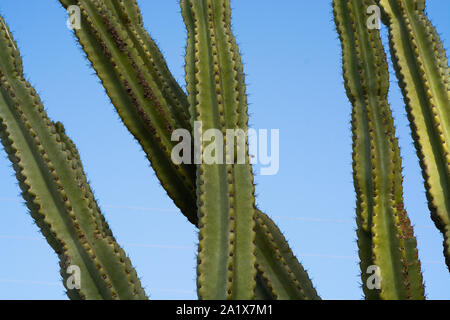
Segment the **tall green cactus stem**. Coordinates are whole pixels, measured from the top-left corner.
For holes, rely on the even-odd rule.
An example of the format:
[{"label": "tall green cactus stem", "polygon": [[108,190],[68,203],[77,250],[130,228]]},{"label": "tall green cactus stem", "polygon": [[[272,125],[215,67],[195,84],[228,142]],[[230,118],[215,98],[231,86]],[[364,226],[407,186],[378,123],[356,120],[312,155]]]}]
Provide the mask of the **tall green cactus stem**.
[{"label": "tall green cactus stem", "polygon": [[435,29],[425,14],[425,0],[380,0],[379,3],[383,10],[383,22],[389,27],[390,45],[395,69],[403,94],[415,144],[425,182],[426,193],[431,216],[436,225],[444,236],[444,253],[447,265],[450,271],[450,124],[450,70],[443,46]]},{"label": "tall green cactus stem", "polygon": [[111,1],[87,0],[60,0],[61,4],[66,8],[72,5],[80,6],[82,17],[80,29],[75,29],[75,33],[123,122],[142,147],[163,187],[192,224],[197,222],[196,201],[191,195],[195,193],[195,166],[177,165],[171,161],[171,149],[178,143],[170,140],[174,129],[181,128],[190,129],[186,96],[171,75],[156,45],[143,28],[142,20],[135,0]]},{"label": "tall green cactus stem", "polygon": [[[96,31],[93,24],[86,23],[86,20],[95,18],[87,11],[83,11],[81,29],[76,31],[76,35],[79,41],[116,107],[123,121],[151,158],[151,154],[146,138],[151,134],[143,127],[139,125],[141,115],[135,113],[133,104],[126,98],[128,94],[112,71],[123,74],[122,67],[105,56],[104,48],[108,43],[99,41],[97,37],[92,36]],[[171,74],[160,51],[142,25],[142,19],[135,0],[111,1],[111,3],[117,5],[119,1],[122,10],[110,10],[111,14],[115,16],[115,21],[120,21],[123,27],[137,32],[142,41],[136,41],[137,38],[130,36],[134,45],[139,52],[147,52],[142,58],[146,63],[146,67],[140,72],[149,72],[162,78],[156,83],[167,83],[177,93],[168,102],[181,104],[185,110],[191,104],[187,104],[188,98]],[[261,272],[259,276],[258,286],[265,286],[257,292],[271,292],[276,289],[268,290],[266,286],[277,283],[287,288],[282,291],[289,292],[290,283],[283,280],[290,276],[281,272],[290,272],[295,275],[302,274],[302,277],[297,279],[302,286],[308,288],[313,286],[308,276],[291,251],[287,242],[283,241],[274,241],[271,246],[266,246],[268,251],[257,250],[257,256],[258,270],[264,273],[264,282]],[[180,187],[172,186],[179,181],[174,179],[176,172],[169,174],[159,174],[158,176],[163,186],[173,198],[183,196],[183,201],[174,201],[182,212],[195,226],[198,222],[196,208],[196,191],[182,195],[170,191]],[[245,101],[245,84],[243,80],[242,64],[236,60],[240,82],[239,89],[243,101]],[[156,164],[163,166],[172,160],[166,153],[157,159],[153,156],[152,165],[155,169]],[[264,225],[260,222],[269,218],[257,209],[256,215],[261,218],[256,220],[257,227],[256,232],[262,232]],[[285,239],[278,228],[269,228],[268,231],[272,239]],[[60,0],[61,4],[66,8],[71,5],[79,5],[82,1],[74,0]],[[293,261],[288,270],[279,258],[280,251],[285,256],[287,261]],[[188,130],[192,133],[193,119],[190,126],[183,122],[176,122],[183,128]],[[181,164],[185,171],[195,170],[194,165]],[[184,189],[190,189],[190,185],[195,185],[195,177],[189,183],[183,181],[186,185]],[[270,297],[283,299],[287,296],[281,292]],[[256,245],[260,246],[259,241],[264,238],[263,234],[256,237]],[[187,62],[191,56],[189,48],[192,41],[188,41]],[[176,120],[176,108],[170,107],[175,122]],[[164,128],[166,137],[171,137],[172,132]],[[314,293],[306,299],[316,299],[318,294]],[[233,47],[238,50],[234,39],[232,37]],[[191,82],[188,86],[188,93],[193,91],[189,89],[194,83]],[[293,299],[300,296],[298,294],[289,297]],[[271,272],[272,266],[279,272]],[[108,47],[112,51],[117,49],[113,46]],[[308,279],[303,283],[301,279]],[[167,169],[174,170],[172,166]],[[104,10],[108,10],[105,4]],[[230,14],[226,18],[230,20]],[[277,289],[282,287],[273,286]],[[190,98],[195,97],[195,93]]]},{"label": "tall green cactus stem", "polygon": [[[19,51],[2,17],[0,17],[0,134],[2,142],[15,170],[24,199],[34,220],[49,243],[59,256],[62,278],[69,297],[73,299],[142,299],[146,297],[136,273],[124,252],[116,242],[98,206],[85,176],[79,156],[73,143],[65,134],[63,126],[59,123],[53,123],[48,117],[36,92],[24,78]],[[77,266],[80,271],[80,289],[73,288],[68,284],[70,266]]]},{"label": "tall green cactus stem", "polygon": [[[226,141],[221,145],[216,141],[202,141],[200,151],[206,150],[211,143],[216,144],[216,160],[214,164],[207,163],[206,157],[197,168],[197,200],[199,220],[198,285],[199,297],[205,299],[253,299],[256,282],[255,234],[254,229],[255,206],[253,176],[248,154],[248,144],[245,137],[245,147],[235,141]],[[227,129],[242,129],[245,135],[247,131],[247,123],[246,119],[247,107],[240,95],[237,63],[240,59],[239,53],[233,50],[231,26],[227,23],[229,11],[229,1],[193,0],[181,5],[189,19],[184,20],[193,41],[195,62],[187,67],[193,70],[187,78],[187,86],[191,86],[195,89],[191,118],[200,123],[199,134],[210,129],[219,129],[228,140]],[[245,148],[245,163],[235,163],[241,147]],[[232,154],[225,146],[230,144],[234,145]],[[220,152],[226,156],[221,158]]]},{"label": "tall green cactus stem", "polygon": [[[378,30],[374,29],[370,30],[367,24],[368,17],[366,13],[369,6],[375,3],[370,0],[334,0],[333,4],[336,26],[341,39],[343,56],[343,70],[347,94],[352,104],[353,158],[354,181],[357,198],[357,233],[363,289],[367,299],[424,299],[424,286],[418,258],[417,245],[412,227],[404,209],[402,190],[402,173],[400,151],[395,133],[392,115],[387,99],[389,84],[389,76],[385,53]],[[381,286],[380,291],[367,286],[368,277],[367,270],[370,265],[377,265],[381,276]]]}]

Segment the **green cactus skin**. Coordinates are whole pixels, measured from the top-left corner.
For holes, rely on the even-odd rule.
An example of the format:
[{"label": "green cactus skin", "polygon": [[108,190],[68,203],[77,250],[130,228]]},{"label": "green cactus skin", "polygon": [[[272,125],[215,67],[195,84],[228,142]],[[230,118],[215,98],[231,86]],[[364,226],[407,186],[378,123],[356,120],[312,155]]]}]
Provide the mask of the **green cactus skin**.
[{"label": "green cactus skin", "polygon": [[[98,206],[85,176],[79,156],[73,143],[66,135],[62,124],[52,122],[48,117],[36,92],[24,78],[20,53],[2,17],[0,17],[0,133],[2,142],[15,170],[23,196],[33,218],[48,242],[58,255],[60,260],[61,275],[69,297],[73,299],[145,299],[146,297],[135,271],[126,255],[116,242]],[[81,273],[81,286],[79,290],[69,288],[67,282],[70,276],[67,272],[68,266],[79,266]]]},{"label": "green cactus skin", "polygon": [[[378,29],[369,30],[366,24],[368,17],[365,10],[375,2],[369,0],[334,0],[333,5],[336,25],[341,40],[343,55],[343,70],[347,94],[353,106],[352,115],[354,183],[357,196],[357,230],[361,272],[364,293],[367,299],[424,299],[424,289],[417,249],[417,245],[413,230],[404,208],[403,199],[400,149],[396,138],[392,115],[387,99],[389,84],[389,76],[386,58]],[[378,265],[381,277],[381,290],[369,289],[366,284],[368,279],[367,268],[371,265]]]},{"label": "green cactus skin", "polygon": [[[91,24],[85,23],[88,19],[92,20],[93,16],[88,11],[83,11],[81,30],[76,30],[76,35],[87,56],[97,73],[126,126],[142,146],[144,150],[150,150],[147,142],[152,133],[141,125],[140,115],[133,112],[133,105],[127,97],[127,92],[115,74],[123,73],[122,66],[116,64],[105,56],[105,46],[109,44],[93,36],[95,30]],[[115,21],[120,20],[123,26],[128,30],[135,30],[142,41],[135,41],[136,36],[130,37],[137,51],[147,53],[141,56],[146,68],[142,72],[146,70],[152,74],[158,75],[161,79],[153,83],[167,83],[175,93],[172,99],[167,102],[181,105],[184,110],[189,109],[188,105],[193,105],[192,100],[195,94],[189,96],[190,102],[181,88],[171,74],[160,51],[142,25],[142,18],[135,0],[105,2],[121,6],[120,10],[109,11],[116,17]],[[283,241],[274,241],[271,246],[266,247],[270,251],[257,250],[258,275],[258,287],[263,284],[264,288],[257,289],[257,298],[268,298],[267,294],[262,296],[258,293],[268,292],[272,293],[275,289],[268,290],[266,286],[274,282],[286,287],[291,287],[291,283],[284,281],[290,276],[282,273],[287,271],[295,275],[302,275],[297,281],[306,288],[313,288],[308,276],[293,254],[287,242]],[[172,193],[178,180],[172,179],[177,173],[157,175],[161,182],[173,199],[182,196],[184,201],[175,201],[176,204],[192,224],[197,225],[198,221],[196,210],[196,192],[194,191],[189,194]],[[238,70],[240,101],[246,101],[245,88],[242,65],[240,61],[234,61]],[[153,169],[156,165],[166,167],[166,163],[171,162],[170,158],[165,154],[157,159],[153,156],[152,163]],[[260,222],[269,219],[265,214],[257,210],[256,215],[261,218],[256,219],[256,234],[265,227]],[[288,296],[281,292],[270,296],[271,299],[294,299],[301,296],[299,294]],[[285,239],[278,228],[268,228],[272,239]],[[66,8],[71,5],[78,5],[82,2],[78,0],[60,0],[61,4]],[[286,256],[286,261],[293,261],[288,270],[279,258],[279,252]],[[178,125],[192,132],[193,120],[188,124],[178,121]],[[187,48],[186,61],[190,61],[192,56],[189,48],[192,42],[188,41]],[[185,181],[184,190],[190,189],[191,184],[195,186],[195,176],[189,184]],[[179,166],[186,166],[185,171],[195,171],[195,166],[182,164]],[[118,51],[114,43],[108,47],[108,51]],[[171,106],[172,118],[176,117],[176,109]],[[233,36],[232,38],[233,50],[238,50]],[[193,92],[190,88],[193,83],[188,81],[188,93]],[[259,246],[258,239],[265,239],[261,236],[257,236],[255,245]],[[164,135],[170,137],[172,132],[168,130]],[[231,16],[228,14],[226,18],[229,25]],[[315,292],[309,299],[313,299],[318,296]],[[109,10],[106,4],[102,10]],[[247,113],[243,111],[242,115],[246,117]],[[286,292],[292,292],[288,289],[282,289]],[[281,286],[273,286],[278,290]],[[300,279],[307,279],[304,283]],[[148,152],[149,159],[152,153]],[[174,170],[173,166],[168,169]],[[187,195],[191,198],[186,200]],[[158,151],[156,155],[162,154]],[[265,273],[263,278],[261,272]]]},{"label": "green cactus skin", "polygon": [[[227,164],[235,161],[235,154],[226,154],[226,164],[223,157],[218,159],[221,164],[212,164],[202,163],[197,166],[197,203],[199,219],[199,243],[197,277],[198,294],[201,299],[253,299],[256,283],[255,235],[254,230],[255,205],[253,176],[248,154],[248,145],[246,140],[245,164]],[[203,130],[218,129],[226,136],[226,129],[240,128],[247,132],[247,122],[240,120],[248,117],[241,115],[247,112],[245,102],[240,99],[238,72],[236,61],[240,59],[239,53],[233,50],[232,33],[226,17],[229,12],[229,1],[215,0],[187,1],[181,4],[185,16],[189,15],[192,19],[185,19],[185,23],[193,41],[195,59],[194,64],[187,67],[193,71],[186,84],[195,90],[191,118],[202,123]],[[202,141],[201,150],[205,150],[209,142]],[[239,145],[233,141],[235,148]]]},{"label": "green cactus skin", "polygon": [[431,216],[437,227],[444,236],[444,250],[447,266],[450,270],[450,124],[450,70],[443,46],[435,29],[425,14],[425,0],[382,0],[378,2],[383,11],[383,22],[389,27],[390,45],[395,69],[403,95],[415,145],[424,177],[426,193]]}]

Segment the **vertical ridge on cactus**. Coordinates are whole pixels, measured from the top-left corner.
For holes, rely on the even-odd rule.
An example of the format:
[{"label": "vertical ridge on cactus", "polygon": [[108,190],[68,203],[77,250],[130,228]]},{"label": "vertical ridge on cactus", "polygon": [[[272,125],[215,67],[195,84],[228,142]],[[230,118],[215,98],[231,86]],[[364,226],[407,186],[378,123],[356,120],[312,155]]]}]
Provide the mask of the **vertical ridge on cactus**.
[{"label": "vertical ridge on cactus", "polygon": [[383,11],[383,21],[389,28],[390,45],[395,69],[403,95],[415,145],[425,181],[425,188],[432,219],[444,236],[444,253],[447,265],[450,270],[450,121],[450,71],[447,58],[443,46],[435,29],[425,14],[425,0],[377,0]]},{"label": "vertical ridge on cactus", "polygon": [[[136,273],[128,258],[115,240],[98,206],[85,176],[79,156],[74,144],[66,135],[62,124],[52,122],[48,117],[36,92],[24,78],[20,53],[2,17],[0,18],[0,133],[2,142],[11,161],[21,188],[23,197],[33,218],[48,242],[59,256],[62,278],[69,297],[73,299],[142,299],[146,297]],[[69,286],[68,281],[71,274],[68,269],[75,266],[81,271],[79,288]]]},{"label": "vertical ridge on cactus", "polygon": [[[366,9],[375,2],[369,0],[334,0],[333,5],[337,29],[341,39],[343,55],[343,69],[346,91],[353,106],[352,115],[354,183],[357,196],[357,230],[361,272],[364,293],[368,299],[424,299],[424,286],[418,258],[417,245],[413,229],[405,211],[403,201],[401,157],[390,108],[387,99],[389,84],[389,76],[387,63],[379,32],[376,28],[368,30]],[[368,277],[367,270],[372,264],[378,267],[381,278],[379,291],[367,286]]]}]

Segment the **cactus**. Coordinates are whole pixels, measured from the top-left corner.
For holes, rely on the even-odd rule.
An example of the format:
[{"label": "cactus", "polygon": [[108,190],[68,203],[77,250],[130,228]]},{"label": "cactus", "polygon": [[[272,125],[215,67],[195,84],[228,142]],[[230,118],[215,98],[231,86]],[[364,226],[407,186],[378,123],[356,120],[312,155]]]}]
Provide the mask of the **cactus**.
[{"label": "cactus", "polygon": [[379,4],[383,10],[383,21],[389,28],[390,45],[395,69],[404,98],[414,140],[422,171],[425,181],[425,186],[431,217],[444,236],[444,253],[447,265],[450,269],[450,122],[450,71],[447,58],[443,46],[435,29],[425,14],[425,0],[400,1],[396,0],[380,0]]},{"label": "cactus", "polygon": [[[368,299],[424,299],[424,289],[414,232],[406,213],[403,202],[401,157],[390,108],[387,99],[389,84],[388,66],[378,29],[369,30],[366,24],[366,8],[375,3],[369,0],[334,0],[333,5],[337,29],[342,43],[343,59],[343,71],[347,95],[353,106],[352,115],[354,185],[357,196],[357,230],[361,272],[364,293]],[[381,278],[381,288],[374,290],[366,285],[368,279],[367,268],[372,265],[378,266]]]},{"label": "cactus", "polygon": [[[158,178],[170,197],[192,223],[197,223],[197,213],[195,209],[195,199],[191,196],[195,191],[195,167],[176,165],[170,160],[170,152],[176,143],[171,140],[172,129],[181,128],[188,128],[186,96],[180,93],[180,88],[173,89],[173,78],[165,76],[166,63],[160,63],[160,54],[152,40],[143,36],[141,31],[140,18],[135,1],[97,1],[89,0],[83,1],[65,0],[60,3],[66,7],[76,4],[82,11],[82,27],[75,32],[81,44],[123,122],[142,147],[149,159]],[[131,13],[137,18],[138,22],[132,24]],[[128,22],[121,22],[121,18]]]},{"label": "cactus", "polygon": [[[59,0],[63,7],[79,6],[81,14],[81,28],[75,30],[75,34],[124,124],[142,147],[164,189],[186,218],[199,228],[197,291],[200,299],[320,299],[306,271],[294,255],[281,231],[269,217],[255,206],[253,174],[249,159],[247,135],[248,121],[246,87],[242,61],[231,27],[230,0],[180,0],[181,12],[187,29],[186,62],[186,94],[174,79],[158,47],[145,29],[136,0]],[[356,220],[362,284],[366,299],[424,299],[425,295],[416,239],[403,202],[401,155],[388,100],[389,78],[386,57],[378,30],[370,30],[366,25],[368,5],[380,4],[383,8],[383,20],[390,28],[390,44],[424,174],[432,218],[445,236],[444,246],[448,264],[449,203],[448,94],[449,71],[447,57],[436,31],[424,13],[425,0],[333,0],[334,16],[342,47],[343,71],[347,95],[352,105],[353,171],[356,196]],[[50,245],[59,256],[63,281],[70,299],[147,299],[131,262],[116,241],[94,197],[86,178],[76,146],[66,134],[62,124],[49,119],[36,92],[24,78],[21,58],[8,27],[0,16],[0,137],[15,170],[23,196],[32,216]],[[213,134],[192,145],[195,153],[189,164],[172,162],[172,151],[178,142],[172,140],[177,129],[194,136],[208,132]],[[368,268],[377,267],[381,281],[378,289],[369,287]],[[73,267],[79,267],[82,285],[74,288],[71,282]],[[217,139],[223,136],[225,140],[222,145]]]},{"label": "cactus", "polygon": [[[197,282],[199,297],[209,299],[254,299],[256,266],[254,239],[254,231],[255,201],[252,169],[249,163],[248,144],[245,137],[238,136],[235,140],[245,140],[244,147],[234,140],[234,136],[229,137],[227,129],[240,129],[243,133],[247,132],[247,104],[240,91],[242,87],[238,67],[240,56],[233,46],[228,3],[221,0],[203,0],[201,1],[182,1],[181,5],[190,39],[195,52],[191,63],[187,63],[187,86],[192,89],[191,119],[201,124],[194,127],[201,136],[202,130],[217,129],[226,137],[226,142],[219,145],[217,138],[212,142],[203,140],[198,151],[203,152],[210,143],[215,145],[214,164],[208,163],[207,159],[203,159],[197,167],[197,203],[199,222],[198,282]],[[236,154],[240,152],[239,148],[245,148],[245,156],[244,163],[236,163],[237,159]],[[233,153],[228,149],[229,145],[233,145]]]},{"label": "cactus", "polygon": [[[23,197],[33,218],[48,242],[58,255],[60,260],[61,275],[69,297],[73,299],[141,299],[146,297],[136,273],[124,252],[117,243],[96,202],[83,170],[79,156],[74,144],[67,136],[62,124],[52,122],[48,117],[36,92],[24,78],[21,58],[11,34],[2,17],[0,17],[0,130],[2,142],[16,173],[22,192]],[[79,267],[81,279],[78,288],[69,287],[70,268]]]},{"label": "cactus", "polygon": [[[136,90],[159,92],[171,90],[173,94],[158,94],[156,105],[166,105],[172,112],[165,115],[177,126],[162,128],[158,136],[164,136],[166,141],[170,140],[174,128],[181,128],[191,132],[195,122],[190,115],[194,111],[189,107],[193,105],[192,98],[196,94],[191,94],[187,97],[170,72],[161,53],[153,40],[145,30],[142,23],[142,19],[135,0],[105,1],[59,0],[65,9],[72,5],[78,5],[81,9],[82,17],[81,28],[74,31],[87,56],[123,122],[145,151],[162,185],[178,207],[191,223],[198,225],[197,211],[196,182],[195,165],[183,164],[177,165],[183,172],[190,172],[189,179],[183,179],[184,187],[179,186],[180,180],[175,178],[177,174],[171,160],[170,153],[161,154],[159,150],[153,151],[153,146],[148,143],[150,137],[154,136],[154,131],[144,123],[153,121],[153,114],[149,112],[144,114],[136,111],[136,105],[132,103],[133,99],[124,99],[129,95],[133,96],[132,87]],[[306,288],[313,288],[308,276],[292,252],[278,228],[270,228],[269,232],[271,237],[280,240],[267,247],[269,251],[262,255],[261,250],[257,250],[257,261],[260,279],[259,285],[271,286],[275,281],[283,292],[273,293],[272,297],[287,297],[284,293],[293,291],[288,289],[292,284],[282,280],[294,275],[303,275],[297,282]],[[130,54],[133,53],[134,61],[140,61],[140,71],[153,80],[148,82],[151,86],[146,88],[140,79],[135,77],[124,78],[129,71],[126,63],[118,64],[116,60],[124,61],[131,60]],[[239,96],[242,102],[246,100],[242,66],[241,62],[237,60],[239,83]],[[263,232],[264,226],[261,222],[270,219],[257,209],[255,214],[261,218],[256,220],[256,225],[260,224],[255,232]],[[189,113],[189,123],[177,120],[177,114],[182,110]],[[286,269],[283,261],[277,260],[281,251],[285,254],[290,266]],[[145,101],[146,110],[154,108],[155,102]],[[311,295],[306,295],[307,299],[318,299],[316,291]],[[107,19],[96,19],[98,11],[102,12]],[[186,59],[190,57],[189,48],[193,41],[188,41]],[[232,46],[237,49],[234,37],[231,35]],[[97,11],[86,10],[95,4]],[[256,238],[256,247],[259,239],[264,239],[262,234]],[[273,272],[272,267],[287,274]],[[175,143],[171,142],[167,150],[171,149]],[[302,297],[298,294],[288,297],[293,298]],[[109,26],[106,32],[99,32]],[[259,293],[267,289],[260,288]],[[188,88],[193,83],[188,81]],[[179,105],[178,109],[172,105]]]}]

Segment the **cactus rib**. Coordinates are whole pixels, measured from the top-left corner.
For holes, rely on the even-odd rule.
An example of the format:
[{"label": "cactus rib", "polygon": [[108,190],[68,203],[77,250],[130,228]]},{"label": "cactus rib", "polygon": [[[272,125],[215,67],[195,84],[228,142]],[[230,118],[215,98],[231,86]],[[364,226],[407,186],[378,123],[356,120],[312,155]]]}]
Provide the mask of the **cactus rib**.
[{"label": "cactus rib", "polygon": [[[389,77],[385,53],[377,29],[370,30],[366,25],[366,8],[375,3],[370,0],[333,0],[336,26],[342,43],[344,80],[348,96],[353,105],[352,116],[354,184],[357,195],[357,229],[361,274],[365,294],[367,299],[424,299],[424,287],[413,229],[404,209],[403,200],[401,164],[400,151],[394,128],[392,114],[387,100]],[[381,291],[366,287],[367,267],[373,264],[378,266],[381,274]]]},{"label": "cactus rib", "polygon": [[[22,65],[19,51],[2,17],[0,17],[0,131],[2,142],[11,161],[21,188],[23,197],[34,219],[49,243],[59,256],[63,282],[71,299],[141,299],[146,297],[136,273],[129,260],[116,242],[104,218],[101,214],[85,176],[80,160],[73,143],[65,134],[63,127],[60,123],[53,123],[48,117],[36,92],[23,77]],[[80,267],[81,285],[79,289],[69,287],[67,282],[70,276],[67,272],[68,266],[76,266]]]},{"label": "cactus rib", "polygon": [[421,0],[406,1],[402,0],[382,0],[378,2],[383,10],[383,22],[388,26],[390,45],[395,69],[403,95],[415,145],[425,181],[425,188],[432,219],[444,236],[444,253],[447,265],[450,269],[450,112],[450,89],[449,85],[450,77],[448,62],[443,46],[435,29],[424,13],[425,1]]}]

